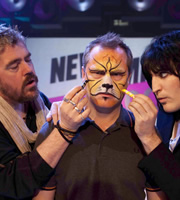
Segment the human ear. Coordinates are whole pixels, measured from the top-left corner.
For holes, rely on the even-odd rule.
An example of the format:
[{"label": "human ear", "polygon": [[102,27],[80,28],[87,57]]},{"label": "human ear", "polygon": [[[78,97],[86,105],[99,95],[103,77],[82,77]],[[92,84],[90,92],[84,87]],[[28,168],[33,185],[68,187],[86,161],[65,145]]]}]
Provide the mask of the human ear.
[{"label": "human ear", "polygon": [[131,75],[130,73],[127,79],[127,85],[129,85],[132,73]]},{"label": "human ear", "polygon": [[81,73],[83,82],[86,80],[85,71],[84,65],[83,67],[82,65]]}]

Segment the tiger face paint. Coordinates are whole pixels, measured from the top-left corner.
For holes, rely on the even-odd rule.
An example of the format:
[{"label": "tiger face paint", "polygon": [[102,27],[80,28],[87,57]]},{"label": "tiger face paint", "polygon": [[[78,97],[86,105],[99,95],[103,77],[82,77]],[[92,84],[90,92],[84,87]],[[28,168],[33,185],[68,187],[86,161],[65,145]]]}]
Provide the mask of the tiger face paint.
[{"label": "tiger face paint", "polygon": [[128,84],[127,83],[130,76],[129,77],[127,62],[127,57],[124,51],[120,48],[119,47],[115,49],[103,48],[99,46],[97,46],[92,49],[89,57],[89,61],[86,66],[83,77],[84,79],[88,80],[88,89],[89,95],[91,99],[95,104],[100,106],[102,105],[106,107],[110,107],[116,105],[117,103],[121,103],[122,100],[124,95],[121,91],[121,89],[126,88]]}]

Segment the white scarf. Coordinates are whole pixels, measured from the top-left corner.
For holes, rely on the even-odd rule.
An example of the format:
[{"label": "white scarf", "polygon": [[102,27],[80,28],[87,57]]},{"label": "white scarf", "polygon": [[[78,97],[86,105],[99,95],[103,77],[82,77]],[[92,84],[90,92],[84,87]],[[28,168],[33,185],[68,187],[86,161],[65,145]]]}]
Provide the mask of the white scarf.
[{"label": "white scarf", "polygon": [[35,108],[36,119],[37,131],[38,132],[34,133],[30,130],[29,130],[24,121],[18,114],[14,109],[14,108],[7,103],[1,96],[0,99],[0,120],[3,125],[7,130],[19,149],[22,153],[24,153],[31,150],[29,143],[34,143],[40,130],[42,126],[45,122],[46,120],[46,116],[48,112],[48,108],[44,105],[44,103],[42,99],[39,94],[37,99],[33,101]]}]

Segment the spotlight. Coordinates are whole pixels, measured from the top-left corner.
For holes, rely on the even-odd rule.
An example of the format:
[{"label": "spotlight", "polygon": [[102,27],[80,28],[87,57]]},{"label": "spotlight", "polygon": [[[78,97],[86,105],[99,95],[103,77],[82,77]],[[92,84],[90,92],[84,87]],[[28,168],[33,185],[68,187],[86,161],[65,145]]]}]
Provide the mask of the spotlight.
[{"label": "spotlight", "polygon": [[93,3],[94,5],[94,0],[67,0],[68,4],[74,9],[78,11],[83,12],[87,10],[91,7],[92,7]]},{"label": "spotlight", "polygon": [[26,2],[26,0],[1,0],[0,3],[1,5],[6,11],[11,12],[15,12],[19,11],[25,6]]},{"label": "spotlight", "polygon": [[36,17],[42,20],[48,20],[55,16],[56,12],[56,7],[54,1],[50,0],[52,1],[46,0],[40,0],[36,1],[34,8],[34,13]]},{"label": "spotlight", "polygon": [[140,11],[144,11],[148,9],[152,6],[155,1],[156,0],[128,0],[129,5],[134,9],[137,11],[142,12]]},{"label": "spotlight", "polygon": [[172,18],[179,20],[180,18],[180,2],[176,0],[172,1],[174,0],[171,0],[168,5],[167,7],[170,15]]},{"label": "spotlight", "polygon": [[163,8],[163,12],[162,23],[161,27],[164,28],[168,28],[179,29],[180,27],[180,4],[179,0],[170,0],[172,1],[167,1],[164,7]]}]

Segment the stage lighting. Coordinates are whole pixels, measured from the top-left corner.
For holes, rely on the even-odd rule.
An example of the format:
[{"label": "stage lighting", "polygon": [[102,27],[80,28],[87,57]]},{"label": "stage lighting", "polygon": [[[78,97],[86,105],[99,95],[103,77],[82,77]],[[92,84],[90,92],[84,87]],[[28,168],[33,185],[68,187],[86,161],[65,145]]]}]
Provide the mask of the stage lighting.
[{"label": "stage lighting", "polygon": [[43,20],[48,20],[55,16],[56,12],[56,6],[54,1],[50,0],[51,1],[47,0],[37,0],[34,7],[34,11],[33,11],[35,16],[40,19]]},{"label": "stage lighting", "polygon": [[169,0],[171,1],[167,1],[163,8],[163,12],[162,23],[161,27],[164,28],[168,28],[179,29],[180,27],[180,4],[179,0]]},{"label": "stage lighting", "polygon": [[26,0],[1,0],[0,3],[1,5],[6,11],[11,12],[16,12],[22,10],[26,3]]},{"label": "stage lighting", "polygon": [[93,3],[94,5],[94,0],[67,0],[68,4],[74,9],[78,11],[83,12],[87,10],[92,7]]},{"label": "stage lighting", "polygon": [[134,9],[137,11],[139,11],[139,12],[147,10],[154,4],[155,0],[128,0],[129,5]]},{"label": "stage lighting", "polygon": [[180,2],[177,0],[172,0],[168,2],[168,4],[167,8],[169,12],[169,14],[172,18],[177,19],[179,20],[180,18]]}]

